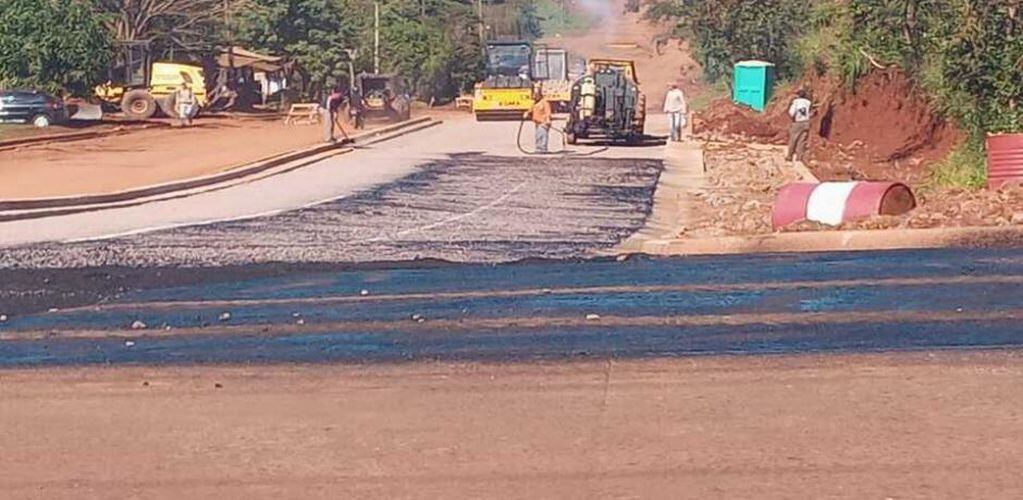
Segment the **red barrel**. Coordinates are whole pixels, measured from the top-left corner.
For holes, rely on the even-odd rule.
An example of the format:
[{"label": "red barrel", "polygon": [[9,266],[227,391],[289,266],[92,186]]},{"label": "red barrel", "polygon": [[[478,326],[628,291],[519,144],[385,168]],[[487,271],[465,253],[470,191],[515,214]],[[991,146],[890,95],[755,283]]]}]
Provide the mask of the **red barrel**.
[{"label": "red barrel", "polygon": [[894,182],[851,182],[799,183],[791,183],[781,187],[772,211],[772,225],[776,230],[798,221],[808,220],[830,225],[838,225],[844,222],[881,215],[900,215],[915,208],[915,198],[907,185]]},{"label": "red barrel", "polygon": [[996,190],[1009,183],[1023,183],[1023,134],[1002,134],[987,136],[988,189]]},{"label": "red barrel", "polygon": [[772,226],[777,229],[787,226],[795,222],[805,220],[807,213],[807,202],[810,195],[820,183],[800,182],[785,184],[780,189],[772,210]]}]

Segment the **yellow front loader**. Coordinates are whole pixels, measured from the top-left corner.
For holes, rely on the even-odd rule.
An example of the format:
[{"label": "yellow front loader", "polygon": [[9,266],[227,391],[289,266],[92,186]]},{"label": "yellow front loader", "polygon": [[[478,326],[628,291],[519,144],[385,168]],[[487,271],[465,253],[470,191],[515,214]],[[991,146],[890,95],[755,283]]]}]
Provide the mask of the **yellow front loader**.
[{"label": "yellow front loader", "polygon": [[195,95],[200,109],[207,105],[207,90],[204,72],[200,65],[176,62],[153,62],[147,42],[126,42],[121,44],[122,49],[111,68],[109,81],[95,89],[95,96],[107,106],[120,110],[128,119],[143,120],[151,118],[158,110],[171,117],[176,117],[171,95],[183,82],[187,82]]}]

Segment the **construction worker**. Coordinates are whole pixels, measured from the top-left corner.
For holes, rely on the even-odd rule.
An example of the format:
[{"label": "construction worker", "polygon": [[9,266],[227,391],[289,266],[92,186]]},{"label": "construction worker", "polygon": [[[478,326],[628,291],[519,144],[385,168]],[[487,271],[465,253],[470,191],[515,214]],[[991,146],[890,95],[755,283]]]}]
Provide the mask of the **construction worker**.
[{"label": "construction worker", "polygon": [[678,84],[673,82],[669,84],[669,90],[666,95],[663,110],[667,115],[669,126],[670,136],[670,140],[674,142],[680,142],[682,139],[683,129],[686,124],[687,103],[683,91],[679,88]]},{"label": "construction worker", "polygon": [[336,128],[340,128],[343,135],[346,135],[343,128],[338,124],[339,112],[345,99],[345,92],[342,85],[338,83],[326,98],[321,113],[323,125],[323,134],[324,142],[332,143],[336,142],[334,134]]},{"label": "construction worker", "polygon": [[365,100],[358,86],[354,86],[350,94],[349,105],[349,110],[353,124],[355,129],[364,129],[365,111]]},{"label": "construction worker", "polygon": [[530,110],[524,113],[523,117],[529,119],[534,123],[535,129],[535,151],[538,153],[548,153],[548,142],[552,119],[552,111],[550,102],[543,95],[542,88],[538,87],[534,91],[534,102]]},{"label": "construction worker", "polygon": [[791,102],[788,113],[793,122],[790,126],[788,146],[786,161],[803,161],[805,157],[810,128],[810,122],[812,111],[812,104],[805,89],[800,89],[797,93],[796,98]]},{"label": "construction worker", "polygon": [[174,107],[180,126],[185,127],[192,125],[192,117],[195,113],[196,97],[194,93],[191,89],[187,81],[183,81],[179,87],[174,93]]}]

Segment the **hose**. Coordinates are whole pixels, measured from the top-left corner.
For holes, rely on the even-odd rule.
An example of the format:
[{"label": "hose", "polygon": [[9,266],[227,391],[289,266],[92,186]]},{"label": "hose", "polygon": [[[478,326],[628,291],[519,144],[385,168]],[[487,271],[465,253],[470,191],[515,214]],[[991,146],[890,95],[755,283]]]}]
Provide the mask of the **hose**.
[{"label": "hose", "polygon": [[547,155],[570,156],[590,156],[609,150],[606,146],[587,153],[582,153],[572,150],[568,150],[566,146],[567,142],[567,133],[562,129],[552,126],[550,128],[559,133],[562,138],[562,150],[554,152],[544,152],[530,151],[524,148],[522,144],[521,137],[524,126],[528,120],[524,118],[520,120],[516,140],[516,144],[520,152],[527,155]]},{"label": "hose", "polygon": [[562,150],[555,152],[542,152],[526,150],[522,144],[521,137],[524,126],[527,121],[527,118],[522,118],[519,123],[519,125],[516,140],[516,144],[520,152],[529,155],[568,155],[575,152],[570,151],[565,148],[566,135],[565,131],[551,125],[550,128],[558,132],[562,137]]}]

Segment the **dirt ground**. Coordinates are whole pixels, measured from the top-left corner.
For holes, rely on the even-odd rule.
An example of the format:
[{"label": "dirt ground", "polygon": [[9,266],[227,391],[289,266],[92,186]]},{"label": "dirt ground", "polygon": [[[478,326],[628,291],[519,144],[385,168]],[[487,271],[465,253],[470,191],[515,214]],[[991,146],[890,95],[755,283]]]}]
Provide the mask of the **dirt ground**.
[{"label": "dirt ground", "polygon": [[0,141],[6,141],[20,139],[24,139],[41,136],[91,131],[99,131],[103,132],[112,130],[123,125],[110,121],[103,122],[74,122],[68,126],[56,125],[44,128],[39,128],[31,125],[17,124],[0,124]]},{"label": "dirt ground", "polygon": [[706,176],[706,187],[693,194],[699,205],[696,211],[701,216],[683,230],[679,236],[708,238],[722,236],[771,233],[771,209],[779,189],[787,183],[799,181],[801,176],[792,164],[784,160],[784,153],[774,146],[755,147],[744,143],[730,142],[726,143],[709,143],[704,146],[704,156]]},{"label": "dirt ground", "polygon": [[826,180],[894,180],[917,186],[925,183],[932,165],[946,156],[962,139],[963,133],[937,115],[905,75],[897,71],[878,72],[866,76],[852,89],[822,77],[810,78],[790,88],[781,88],[764,113],[758,113],[724,99],[697,114],[694,120],[694,134],[709,139],[742,139],[752,142],[782,145],[787,143],[789,120],[787,109],[797,87],[806,88],[816,106],[812,124],[808,165],[819,179]]},{"label": "dirt ground", "polygon": [[571,8],[587,9],[599,19],[594,28],[584,33],[563,34],[559,33],[548,34],[540,43],[567,49],[571,54],[584,56],[588,59],[602,57],[634,60],[641,89],[647,97],[647,109],[660,111],[662,106],[669,82],[680,83],[690,100],[700,95],[706,87],[702,80],[702,70],[692,57],[688,48],[679,39],[670,39],[658,52],[653,39],[671,31],[669,24],[651,23],[641,18],[640,13],[625,13],[626,0],[613,0],[608,2],[580,2]]},{"label": "dirt ground", "polygon": [[[702,217],[679,232],[682,237],[706,237],[772,234],[771,211],[779,190],[784,184],[801,180],[791,163],[785,161],[783,147],[736,142],[708,142],[705,146],[705,164],[709,186],[696,193]],[[1006,187],[999,191],[940,188],[921,186],[915,192],[918,208],[900,216],[880,216],[833,226],[803,221],[787,227],[786,231],[852,230],[860,229],[913,229],[951,227],[981,227],[1023,225],[1023,186]]]},{"label": "dirt ground", "polygon": [[[897,72],[876,72],[859,83],[855,92],[818,80],[802,82],[821,101],[812,128],[810,157],[805,164],[821,181],[874,180],[892,180],[907,183],[914,191],[918,208],[901,216],[882,216],[832,227],[810,222],[797,223],[785,229],[795,231],[845,229],[932,228],[1023,225],[1023,187],[1009,186],[999,191],[936,187],[929,183],[931,168],[948,154],[963,137],[962,132],[935,115],[905,76]],[[729,212],[735,217],[720,219],[717,233],[736,235],[770,233],[770,206],[780,184],[772,184],[768,201],[742,185],[746,182],[757,183],[755,177],[768,175],[783,159],[780,152],[766,153],[763,147],[742,144],[781,145],[786,144],[788,119],[784,109],[789,97],[782,94],[762,115],[724,101],[717,102],[694,118],[694,134],[709,144],[730,143],[725,149],[709,145],[706,157],[709,168],[738,173],[731,180],[735,190],[751,201],[746,210]],[[747,167],[767,170],[756,173],[743,172]],[[764,159],[765,154],[773,155],[771,161]]]},{"label": "dirt ground", "polygon": [[1018,354],[998,351],[985,353],[926,353],[859,356],[702,358],[528,365],[428,364],[358,366],[150,367],[0,371],[0,468],[0,489],[15,498],[336,498],[340,495],[367,498],[593,498],[597,497],[752,498],[1011,498],[1023,495],[1020,381],[1023,371]]},{"label": "dirt ground", "polygon": [[26,147],[0,155],[0,199],[12,199],[114,192],[131,188],[210,174],[315,143],[319,140],[320,128],[316,125],[285,125],[279,120],[266,120],[215,118],[200,118],[192,128],[184,129],[167,127],[133,131],[129,133],[86,140]]}]

